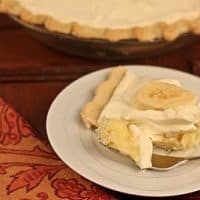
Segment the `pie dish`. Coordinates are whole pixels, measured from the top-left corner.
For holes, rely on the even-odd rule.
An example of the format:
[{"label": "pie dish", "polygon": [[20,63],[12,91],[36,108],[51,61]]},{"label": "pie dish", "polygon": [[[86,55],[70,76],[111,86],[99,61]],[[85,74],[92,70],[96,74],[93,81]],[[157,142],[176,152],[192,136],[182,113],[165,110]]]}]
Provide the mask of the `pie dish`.
[{"label": "pie dish", "polygon": [[178,80],[167,77],[159,79],[153,79],[148,77],[139,76],[123,67],[115,67],[110,73],[107,79],[99,84],[95,90],[93,98],[83,108],[81,114],[84,123],[87,128],[95,129],[96,134],[102,144],[132,158],[141,169],[149,168],[153,167],[151,161],[154,148],[160,148],[166,151],[166,155],[170,151],[187,151],[200,145],[200,104],[196,95],[191,91],[184,88]]},{"label": "pie dish", "polygon": [[44,26],[40,26],[33,24],[28,23],[16,16],[10,15],[11,19],[12,19],[21,25],[30,33],[32,37],[51,48],[55,49],[67,54],[74,55],[86,58],[91,58],[105,60],[119,61],[130,60],[134,58],[140,58],[158,55],[162,54],[169,51],[175,50],[190,44],[196,40],[198,36],[191,33],[185,34],[179,37],[175,40],[170,42],[162,40],[157,40],[153,42],[142,42],[135,40],[122,40],[115,42],[111,42],[107,40],[79,38],[73,35],[54,32],[47,30]]},{"label": "pie dish", "polygon": [[118,0],[103,1],[77,0],[72,1],[60,0],[59,2],[52,0],[0,0],[0,11],[19,16],[25,21],[32,24],[43,25],[49,30],[73,35],[77,37],[84,38],[103,39],[111,41],[117,41],[127,39],[136,39],[140,41],[153,41],[163,39],[170,41],[174,40],[179,36],[190,31],[195,34],[200,34],[200,4],[199,0],[171,0],[167,1],[153,0],[126,0],[122,1]]}]

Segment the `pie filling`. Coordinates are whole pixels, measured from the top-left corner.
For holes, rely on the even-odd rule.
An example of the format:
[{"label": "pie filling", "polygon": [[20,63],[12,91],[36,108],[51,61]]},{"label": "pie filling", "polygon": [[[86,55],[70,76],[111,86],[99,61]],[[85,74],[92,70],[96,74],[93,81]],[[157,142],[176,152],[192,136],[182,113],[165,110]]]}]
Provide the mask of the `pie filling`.
[{"label": "pie filling", "polygon": [[46,15],[52,17],[57,20],[63,23],[77,22],[83,25],[87,25],[92,27],[101,28],[127,28],[139,26],[144,26],[153,24],[159,22],[173,23],[181,19],[193,19],[199,16],[200,4],[200,0],[170,0],[166,1],[154,0],[111,0],[107,1],[87,0],[75,0],[71,1],[65,0],[59,0],[59,2],[54,0],[17,0],[23,7],[29,10],[32,14],[39,15]]}]

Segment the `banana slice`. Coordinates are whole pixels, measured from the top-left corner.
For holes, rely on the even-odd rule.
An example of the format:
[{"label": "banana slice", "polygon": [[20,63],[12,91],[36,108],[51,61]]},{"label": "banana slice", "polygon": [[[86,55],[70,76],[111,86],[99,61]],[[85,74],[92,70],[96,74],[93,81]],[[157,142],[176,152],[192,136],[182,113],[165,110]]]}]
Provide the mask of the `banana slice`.
[{"label": "banana slice", "polygon": [[147,84],[146,84],[141,88],[139,90],[136,96],[136,101],[138,106],[143,109],[156,109],[161,110],[170,108],[174,108],[178,106],[191,105],[195,104],[197,99],[191,91],[187,90],[173,84],[168,83],[159,81],[157,80],[153,80],[155,81],[151,81]]}]

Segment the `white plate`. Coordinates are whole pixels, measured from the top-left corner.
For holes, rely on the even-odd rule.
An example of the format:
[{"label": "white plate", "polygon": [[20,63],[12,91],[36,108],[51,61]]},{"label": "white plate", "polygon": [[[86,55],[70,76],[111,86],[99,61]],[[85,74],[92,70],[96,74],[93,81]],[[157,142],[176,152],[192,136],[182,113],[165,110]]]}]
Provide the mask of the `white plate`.
[{"label": "white plate", "polygon": [[[159,172],[148,170],[140,171],[130,159],[112,150],[108,149],[97,142],[92,135],[92,132],[84,127],[82,123],[79,115],[81,107],[92,97],[93,90],[98,83],[105,79],[107,74],[110,69],[105,69],[91,73],[77,80],[65,88],[57,97],[52,104],[48,113],[47,120],[47,131],[50,142],[55,151],[62,160],[75,171],[86,178],[98,184],[111,189],[125,193],[144,196],[170,196],[184,194],[195,191],[200,190],[200,161],[191,161],[184,165],[169,171],[163,172]],[[150,76],[156,78],[174,78],[180,80],[183,85],[197,93],[200,98],[200,80],[199,78],[186,73],[164,68],[148,66],[128,66],[128,69],[145,76]]]}]

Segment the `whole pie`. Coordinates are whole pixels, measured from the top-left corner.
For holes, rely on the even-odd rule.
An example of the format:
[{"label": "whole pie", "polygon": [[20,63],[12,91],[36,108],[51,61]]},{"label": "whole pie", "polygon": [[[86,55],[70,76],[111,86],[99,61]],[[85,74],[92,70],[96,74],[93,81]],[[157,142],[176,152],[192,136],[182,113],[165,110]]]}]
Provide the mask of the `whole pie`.
[{"label": "whole pie", "polygon": [[118,41],[124,39],[136,39],[140,41],[153,41],[158,39],[175,40],[179,35],[190,32],[197,34],[200,33],[200,0],[169,0],[165,1],[159,0],[109,0],[105,1],[99,0],[58,0],[60,1],[52,0],[0,0],[0,11],[19,16],[25,21],[29,23],[43,25],[49,30],[73,35],[78,37],[85,38],[105,39],[112,41]]}]

